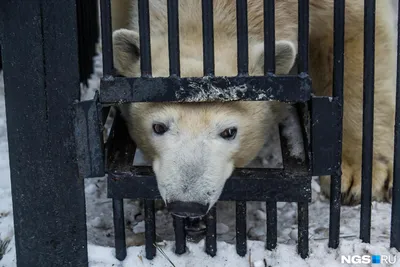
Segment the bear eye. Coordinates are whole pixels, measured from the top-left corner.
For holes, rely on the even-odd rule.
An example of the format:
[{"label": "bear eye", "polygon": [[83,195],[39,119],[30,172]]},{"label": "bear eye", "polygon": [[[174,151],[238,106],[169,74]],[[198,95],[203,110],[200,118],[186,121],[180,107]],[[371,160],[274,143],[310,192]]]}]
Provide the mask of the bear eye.
[{"label": "bear eye", "polygon": [[236,136],[237,132],[237,128],[233,127],[232,128],[228,128],[224,130],[224,131],[220,133],[220,136],[226,140],[233,140]]},{"label": "bear eye", "polygon": [[159,135],[161,135],[168,131],[168,127],[165,124],[161,123],[154,123],[152,127],[154,132]]}]

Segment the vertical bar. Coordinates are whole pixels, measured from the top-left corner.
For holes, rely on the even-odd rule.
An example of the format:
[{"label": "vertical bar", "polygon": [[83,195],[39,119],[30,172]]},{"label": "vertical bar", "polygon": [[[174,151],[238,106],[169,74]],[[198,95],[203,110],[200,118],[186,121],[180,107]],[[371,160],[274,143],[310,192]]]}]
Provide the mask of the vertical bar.
[{"label": "vertical bar", "polygon": [[237,201],[236,204],[236,246],[237,254],[242,257],[246,255],[247,249],[247,237],[246,232],[247,234],[246,217],[247,219],[246,212],[246,202],[244,201]]},{"label": "vertical bar", "polygon": [[237,45],[238,67],[238,76],[248,75],[248,30],[247,7],[247,0],[236,0],[237,23]]},{"label": "vertical bar", "polygon": [[267,222],[266,220],[267,232],[266,237],[267,235],[266,244],[266,249],[271,250],[275,249],[277,245],[277,202],[273,201],[275,202],[266,202]]},{"label": "vertical bar", "polygon": [[217,236],[216,229],[216,206],[215,206],[210,209],[210,210],[206,216],[206,242],[205,240],[206,252],[207,254],[213,257],[215,256],[217,251],[217,247],[216,236]]},{"label": "vertical bar", "polygon": [[149,6],[149,0],[138,0],[139,18],[139,24],[140,46],[140,51],[141,57],[140,55],[141,75],[143,77],[151,77],[152,75],[151,53],[150,34],[150,29]]},{"label": "vertical bar", "polygon": [[168,37],[169,59],[169,66],[170,76],[180,76],[180,60],[179,37],[179,13],[178,15],[179,9],[179,5],[178,0],[167,0],[168,18]]},{"label": "vertical bar", "polygon": [[363,107],[363,124],[362,157],[362,175],[361,198],[360,238],[363,242],[370,243],[371,212],[372,179],[373,142],[373,131],[374,89],[374,78],[375,28],[375,10],[376,0],[365,0],[364,5],[364,78]]},{"label": "vertical bar", "polygon": [[214,29],[213,22],[213,0],[202,0],[202,14],[203,36],[203,48],[204,76],[214,76],[215,72],[214,67],[214,42],[213,27]]},{"label": "vertical bar", "polygon": [[155,209],[154,200],[144,200],[145,220],[145,242],[146,258],[150,260],[154,258],[156,253],[156,249],[155,244],[156,240],[155,223]]},{"label": "vertical bar", "polygon": [[[343,107],[344,68],[344,46],[345,0],[334,1],[334,52],[333,75],[333,95],[337,100],[340,106]],[[328,246],[332,248],[337,248],[339,244],[340,224],[341,194],[341,173],[336,174],[331,176],[330,201],[329,233],[329,242]],[[342,146],[342,128],[343,108],[341,108],[338,114],[339,118],[336,126],[340,128],[340,134],[336,142],[338,157],[337,157],[341,162]]]},{"label": "vertical bar", "polygon": [[80,81],[82,82],[84,76],[86,76],[85,73],[86,65],[84,48],[85,48],[84,43],[85,33],[83,29],[85,24],[84,23],[84,18],[83,14],[84,12],[83,8],[84,2],[82,1],[76,1],[77,5],[77,18],[78,38],[78,45],[79,57]]},{"label": "vertical bar", "polygon": [[309,246],[309,242],[308,235],[309,237],[308,228],[309,224],[308,219],[309,215],[308,214],[308,203],[306,202],[298,202],[298,252],[303,259],[307,258],[308,254]]},{"label": "vertical bar", "polygon": [[74,111],[72,107],[74,101],[80,97],[80,80],[79,76],[76,5],[75,1],[1,1],[0,16],[4,23],[2,35],[2,44],[7,124],[8,139],[16,253],[16,260],[19,267],[44,266],[88,266],[85,201],[83,179],[78,176],[78,167],[76,157],[76,143],[74,137]]},{"label": "vertical bar", "polygon": [[113,60],[112,39],[111,16],[111,4],[110,0],[101,0],[100,4],[101,12],[101,27],[102,47],[103,69],[103,75],[105,76],[112,75],[113,67]]},{"label": "vertical bar", "polygon": [[269,73],[275,73],[275,0],[264,0],[264,65],[265,63],[264,70],[264,74],[266,75]]},{"label": "vertical bar", "polygon": [[185,222],[185,218],[172,215],[173,217],[173,223],[175,235],[175,253],[179,255],[184,254],[186,251],[186,241]]},{"label": "vertical bar", "polygon": [[96,55],[96,43],[97,45],[99,34],[98,36],[99,27],[98,14],[98,1],[94,0],[90,0],[90,11],[92,15],[89,17],[91,18],[90,25],[90,40],[91,44],[90,49],[91,49],[90,54],[92,57]]},{"label": "vertical bar", "polygon": [[111,107],[102,107],[101,111],[102,115],[101,113],[102,118],[102,122],[103,126],[105,124],[110,113]]},{"label": "vertical bar", "polygon": [[[82,82],[87,79],[88,79],[93,67],[92,55],[88,54],[89,46],[88,38],[90,35],[90,25],[88,19],[89,21],[90,15],[87,14],[92,14],[89,10],[88,6],[88,2],[86,1],[78,1],[76,2],[81,3],[82,7],[81,11],[82,11],[81,17],[82,17],[81,21],[83,25],[78,25],[78,39],[82,37],[82,46],[84,47],[79,47],[79,51],[83,50],[83,54],[79,56],[79,63],[81,70],[81,78],[80,76],[81,82]],[[79,32],[79,26],[81,26],[82,30],[83,31]]]},{"label": "vertical bar", "polygon": [[308,46],[309,40],[309,0],[299,0],[298,3],[298,55],[299,53],[298,60],[298,73],[308,73],[308,54],[309,44]]},{"label": "vertical bar", "polygon": [[125,259],[127,254],[126,249],[125,229],[124,216],[123,200],[121,199],[114,199],[113,197],[112,201],[113,205],[113,218],[114,222],[115,242],[116,258],[121,261]]},{"label": "vertical bar", "polygon": [[[396,108],[395,131],[394,158],[393,175],[392,208],[391,228],[390,247],[393,247],[400,251],[400,19],[399,12],[398,15],[398,21],[397,60],[397,69],[396,92]],[[398,12],[400,9],[400,5],[398,5]]]}]

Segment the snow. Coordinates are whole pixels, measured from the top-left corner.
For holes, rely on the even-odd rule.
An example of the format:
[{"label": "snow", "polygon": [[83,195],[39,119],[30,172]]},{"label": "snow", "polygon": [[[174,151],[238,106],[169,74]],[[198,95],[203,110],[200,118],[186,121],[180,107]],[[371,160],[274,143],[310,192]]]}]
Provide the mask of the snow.
[{"label": "snow", "polygon": [[[204,253],[204,240],[187,242],[187,253],[179,256],[174,254],[173,232],[171,216],[159,205],[156,217],[158,248],[157,256],[151,261],[145,259],[143,216],[139,202],[131,200],[124,200],[127,242],[129,246],[127,258],[121,263],[114,257],[113,240],[114,236],[113,229],[111,202],[106,195],[106,177],[86,179],[85,188],[87,211],[88,245],[89,267],[106,267],[151,266],[155,267],[186,266],[228,266],[253,267],[276,266],[284,267],[321,266],[331,267],[352,265],[341,263],[341,256],[366,255],[392,255],[400,259],[400,252],[389,248],[391,204],[372,202],[371,244],[362,243],[358,238],[359,232],[360,206],[342,207],[340,235],[340,244],[338,249],[328,249],[329,201],[321,195],[317,177],[312,180],[312,201],[309,207],[309,220],[310,256],[304,260],[297,254],[297,203],[278,203],[278,247],[272,251],[266,251],[264,247],[266,219],[265,204],[258,202],[249,202],[247,206],[247,226],[249,239],[247,255],[243,258],[236,255],[235,240],[235,206],[229,202],[220,202],[217,207],[217,255],[213,258]],[[0,261],[0,267],[16,267],[10,179],[4,98],[3,77],[0,71],[0,254],[1,252],[1,243],[10,242],[6,247],[4,256]],[[267,143],[257,159],[253,162],[252,166],[277,167],[281,166],[281,159],[278,155],[280,151],[276,128],[275,133]],[[90,99],[99,85],[99,78],[102,74],[101,69],[101,56],[97,56],[94,63],[95,71],[89,83],[89,88],[82,87],[81,100]],[[292,116],[287,122],[294,127],[283,134],[289,138],[291,148],[296,146],[297,141],[295,133],[299,131],[298,121]],[[295,149],[293,155],[301,157],[301,150]],[[138,164],[146,164],[142,157],[136,159]],[[400,266],[400,260],[396,264],[391,266]],[[369,266],[361,263],[356,266]],[[390,266],[384,264],[378,266]]]}]

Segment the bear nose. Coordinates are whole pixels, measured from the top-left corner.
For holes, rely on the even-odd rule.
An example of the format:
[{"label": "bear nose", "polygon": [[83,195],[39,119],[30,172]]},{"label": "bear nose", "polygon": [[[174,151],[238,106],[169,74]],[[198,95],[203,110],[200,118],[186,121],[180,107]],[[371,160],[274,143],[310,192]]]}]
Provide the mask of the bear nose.
[{"label": "bear nose", "polygon": [[205,205],[200,203],[194,202],[172,201],[174,202],[167,203],[168,210],[174,215],[180,217],[184,217],[184,218],[188,217],[192,218],[201,217],[205,215],[207,213],[209,206],[208,204]]}]

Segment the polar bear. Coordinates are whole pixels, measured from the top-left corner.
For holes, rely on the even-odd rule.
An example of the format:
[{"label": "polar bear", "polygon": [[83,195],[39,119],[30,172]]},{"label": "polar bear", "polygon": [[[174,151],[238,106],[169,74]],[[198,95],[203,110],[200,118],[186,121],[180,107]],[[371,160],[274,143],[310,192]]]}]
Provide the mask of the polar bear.
[{"label": "polar bear", "polygon": [[[121,111],[127,122],[130,135],[153,165],[161,195],[166,203],[179,203],[193,202],[207,208],[211,207],[218,199],[225,183],[235,167],[243,167],[257,155],[265,140],[265,133],[282,119],[285,108],[283,102],[254,102],[238,101],[221,103],[138,103],[121,105]],[[375,110],[372,199],[379,201],[391,200],[394,127],[396,51],[391,4],[389,0],[377,1],[376,17]],[[363,62],[363,0],[346,1],[344,99],[342,177],[342,203],[355,204],[360,201],[361,188]],[[333,41],[333,0],[310,0],[310,74],[313,81],[313,90],[316,95],[330,95],[332,90]],[[121,75],[129,77],[140,77],[140,57],[137,1],[131,0],[128,7],[125,0],[113,0],[113,7],[130,12],[129,23],[122,21],[127,14],[119,14],[113,18],[113,38],[115,67]],[[179,1],[180,61],[182,77],[203,76],[202,17],[200,0]],[[236,0],[213,0],[214,20],[215,74],[219,76],[237,76]],[[276,0],[275,22],[276,28],[276,73],[287,75],[296,62],[298,33],[297,13],[298,0]],[[150,7],[151,47],[153,76],[169,76],[167,5],[167,0],[151,0]],[[248,0],[249,75],[262,75],[264,63],[263,26],[263,1]],[[329,196],[330,177],[321,177],[322,190]]]}]

